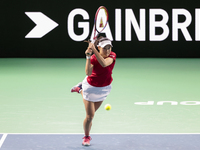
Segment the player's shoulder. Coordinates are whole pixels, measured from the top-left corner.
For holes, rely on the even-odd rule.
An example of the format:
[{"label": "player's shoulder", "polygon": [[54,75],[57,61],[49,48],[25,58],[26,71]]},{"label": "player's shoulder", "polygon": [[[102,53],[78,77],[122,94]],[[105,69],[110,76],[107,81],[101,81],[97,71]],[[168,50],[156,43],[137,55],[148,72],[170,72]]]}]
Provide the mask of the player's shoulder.
[{"label": "player's shoulder", "polygon": [[90,59],[90,60],[93,65],[97,60],[96,56],[97,55],[93,54]]},{"label": "player's shoulder", "polygon": [[91,59],[95,59],[96,57],[96,55],[94,53],[91,57]]},{"label": "player's shoulder", "polygon": [[109,56],[110,57],[114,59],[116,59],[116,53],[112,51],[111,52]]}]

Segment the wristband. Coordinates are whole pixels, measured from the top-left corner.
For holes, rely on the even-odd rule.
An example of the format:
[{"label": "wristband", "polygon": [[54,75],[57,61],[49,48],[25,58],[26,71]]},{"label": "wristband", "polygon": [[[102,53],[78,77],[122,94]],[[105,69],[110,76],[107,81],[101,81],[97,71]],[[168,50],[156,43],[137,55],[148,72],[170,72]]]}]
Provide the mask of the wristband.
[{"label": "wristband", "polygon": [[91,56],[86,56],[86,59],[90,59]]}]

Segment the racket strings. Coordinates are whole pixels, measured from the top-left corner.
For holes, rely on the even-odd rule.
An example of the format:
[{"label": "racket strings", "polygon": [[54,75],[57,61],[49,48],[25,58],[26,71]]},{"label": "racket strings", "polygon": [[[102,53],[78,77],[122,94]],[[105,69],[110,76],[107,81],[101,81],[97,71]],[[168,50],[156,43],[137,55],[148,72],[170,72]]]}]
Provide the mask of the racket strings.
[{"label": "racket strings", "polygon": [[[104,30],[108,23],[109,14],[108,13],[108,9],[107,11],[106,7],[102,6],[100,6],[97,11],[95,15],[94,24],[95,28],[94,33],[94,37],[93,38],[94,40],[98,37],[99,33],[100,33]],[[104,17],[105,20],[103,20],[102,16],[100,15],[101,19],[100,17],[100,21],[101,22],[97,21],[99,13],[100,14],[103,14],[99,11],[102,10],[103,10],[105,14],[106,20]],[[104,22],[102,21],[106,21]],[[100,29],[101,27],[101,31]]]}]

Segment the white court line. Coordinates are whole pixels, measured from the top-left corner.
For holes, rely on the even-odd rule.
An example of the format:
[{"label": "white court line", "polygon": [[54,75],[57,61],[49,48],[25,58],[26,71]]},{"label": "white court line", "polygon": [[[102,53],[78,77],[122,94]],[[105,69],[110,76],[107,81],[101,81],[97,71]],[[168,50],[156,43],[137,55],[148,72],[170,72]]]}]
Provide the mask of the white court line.
[{"label": "white court line", "polygon": [[[135,135],[139,135],[137,134],[142,135],[146,135],[144,134],[149,135],[164,135],[162,134],[167,135],[200,135],[200,133],[91,133],[91,135],[103,135],[101,134],[110,135],[118,135],[116,134],[121,135],[131,135],[129,134]],[[70,135],[74,134],[75,135],[80,135],[85,133],[8,133],[5,135],[9,134],[14,135]],[[1,134],[6,134],[4,133],[0,133]]]},{"label": "white court line", "polygon": [[3,134],[3,135],[0,141],[0,148],[1,148],[7,136],[7,134]]}]

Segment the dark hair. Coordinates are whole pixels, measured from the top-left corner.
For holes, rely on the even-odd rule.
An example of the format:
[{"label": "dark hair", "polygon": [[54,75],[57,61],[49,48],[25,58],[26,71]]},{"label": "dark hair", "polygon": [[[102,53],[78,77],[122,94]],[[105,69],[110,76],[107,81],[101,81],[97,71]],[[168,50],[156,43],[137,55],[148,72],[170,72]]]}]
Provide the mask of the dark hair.
[{"label": "dark hair", "polygon": [[105,37],[101,36],[97,38],[94,43],[95,48],[98,50],[97,44],[98,45],[102,38],[103,38]]}]

